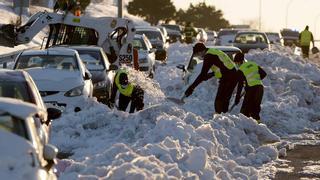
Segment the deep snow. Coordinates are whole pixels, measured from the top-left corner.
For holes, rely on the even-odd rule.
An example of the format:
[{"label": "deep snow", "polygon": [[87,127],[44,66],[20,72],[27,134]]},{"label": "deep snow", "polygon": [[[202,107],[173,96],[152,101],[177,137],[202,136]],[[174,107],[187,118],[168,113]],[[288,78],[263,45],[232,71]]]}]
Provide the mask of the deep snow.
[{"label": "deep snow", "polygon": [[[199,85],[192,95],[186,99],[186,103],[180,106],[166,100],[166,96],[181,97],[185,89],[181,78],[182,72],[175,66],[182,63],[186,65],[191,53],[192,45],[176,43],[170,46],[167,64],[157,64],[155,80],[147,79],[145,75],[139,72],[134,72],[135,76],[128,77],[133,81],[138,82],[145,90],[145,101],[146,107],[143,111],[132,114],[115,110],[97,102],[93,99],[84,103],[85,109],[77,113],[71,112],[65,113],[62,117],[52,123],[51,143],[55,144],[61,152],[73,153],[71,156],[58,162],[59,179],[96,179],[100,178],[109,179],[180,179],[184,178],[201,179],[264,179],[272,177],[275,172],[274,163],[278,156],[287,154],[285,148],[290,146],[291,139],[307,139],[306,144],[317,138],[313,135],[306,134],[319,130],[320,86],[320,73],[319,66],[301,58],[293,53],[291,49],[282,47],[274,47],[272,51],[252,51],[246,55],[247,59],[255,61],[265,69],[268,75],[264,80],[265,90],[262,106],[261,117],[264,124],[257,124],[254,120],[239,114],[240,104],[229,114],[213,115],[214,108],[213,104],[218,82],[214,78]],[[87,14],[101,16],[108,12],[115,11],[105,3],[89,6]],[[0,14],[7,10],[0,9]]]}]

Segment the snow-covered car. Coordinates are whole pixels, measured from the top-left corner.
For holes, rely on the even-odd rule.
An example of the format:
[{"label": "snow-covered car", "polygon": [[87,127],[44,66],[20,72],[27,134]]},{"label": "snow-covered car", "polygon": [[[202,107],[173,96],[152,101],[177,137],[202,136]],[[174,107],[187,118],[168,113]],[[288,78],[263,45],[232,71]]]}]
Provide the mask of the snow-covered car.
[{"label": "snow-covered car", "polygon": [[40,138],[37,133],[36,124],[33,117],[42,110],[33,104],[10,98],[0,97],[0,104],[0,160],[1,164],[0,169],[0,175],[1,179],[35,179],[39,180],[46,179],[57,179],[53,167],[58,150],[55,146],[48,144],[42,144]]},{"label": "snow-covered car", "polygon": [[179,25],[173,24],[161,24],[161,26],[165,27],[167,31],[169,38],[170,43],[173,43],[178,41],[180,42],[184,42],[185,39],[183,31],[183,27]]},{"label": "snow-covered car", "polygon": [[140,71],[143,71],[147,73],[149,77],[153,78],[155,73],[155,53],[156,49],[153,49],[151,44],[147,37],[144,35],[142,35],[136,34],[132,43],[134,48],[135,48],[138,50],[139,68]]},{"label": "snow-covered car", "polygon": [[196,38],[197,41],[204,43],[208,40],[208,37],[206,31],[202,28],[197,28],[198,32]]},{"label": "snow-covered car", "polygon": [[281,34],[277,32],[266,32],[266,34],[270,42],[270,44],[278,44],[276,45],[284,46],[284,41]]},{"label": "snow-covered car", "polygon": [[[187,66],[183,64],[180,64],[176,67],[183,71],[183,74],[182,79],[185,85],[187,86],[194,82],[194,81],[201,71],[202,67],[203,61],[197,57],[191,57],[187,65]],[[213,48],[218,49],[224,52],[225,53],[233,60],[235,54],[242,51],[239,48],[231,46],[206,46],[209,48]]]},{"label": "snow-covered car", "polygon": [[262,49],[260,50],[266,49],[270,49],[270,44],[266,34],[264,32],[250,31],[239,31],[236,35],[234,40],[233,41],[233,46],[238,47],[243,53],[247,53],[249,50],[254,49]]},{"label": "snow-covered car", "polygon": [[106,54],[101,47],[93,46],[67,46],[67,48],[70,48],[78,51],[80,58],[92,75],[91,79],[93,83],[93,96],[96,97],[99,102],[105,103],[109,100],[112,86],[112,84],[114,81],[115,74],[115,70],[113,66],[112,67],[110,63]]},{"label": "snow-covered car", "polygon": [[284,45],[287,46],[299,46],[299,32],[297,31],[285,28],[284,30],[283,28],[280,32],[282,36],[284,41]]},{"label": "snow-covered car", "polygon": [[79,111],[84,101],[93,95],[93,86],[90,73],[82,62],[77,51],[67,48],[57,47],[55,48],[51,48],[44,50],[32,50],[24,51],[18,55],[15,61],[14,69],[23,69],[31,75],[36,84],[45,103],[49,106],[62,107],[62,109]]},{"label": "snow-covered car", "polygon": [[221,29],[218,33],[217,39],[215,43],[215,45],[220,46],[232,46],[232,43],[236,35],[239,30],[235,29]]},{"label": "snow-covered car", "polygon": [[31,103],[36,105],[41,110],[37,113],[35,118],[36,126],[37,130],[42,142],[46,143],[49,141],[51,120],[61,117],[61,111],[57,109],[53,108],[49,108],[47,109],[44,103],[34,82],[31,77],[27,72],[20,70],[10,70],[2,69],[0,72],[0,97],[5,97],[19,99],[23,101]]},{"label": "snow-covered car", "polygon": [[167,60],[167,52],[168,46],[166,40],[161,32],[159,28],[150,26],[140,27],[142,26],[136,26],[136,34],[140,34],[141,35],[143,34],[148,38],[152,45],[152,47],[156,49],[155,56],[156,54],[156,60],[158,60],[164,62]]}]

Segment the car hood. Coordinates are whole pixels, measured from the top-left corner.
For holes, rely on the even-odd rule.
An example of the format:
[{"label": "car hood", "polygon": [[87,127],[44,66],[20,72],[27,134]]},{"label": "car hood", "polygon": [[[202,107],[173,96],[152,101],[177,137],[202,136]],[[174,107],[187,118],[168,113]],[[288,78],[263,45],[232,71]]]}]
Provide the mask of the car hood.
[{"label": "car hood", "polygon": [[34,158],[35,152],[33,147],[31,143],[25,139],[15,134],[2,130],[0,130],[0,163],[1,161],[0,170],[0,177],[3,179],[33,179],[35,170],[31,165],[36,162],[34,162]]},{"label": "car hood", "polygon": [[27,70],[26,70],[32,77],[36,84],[40,92],[41,91],[67,91],[75,87],[77,87],[84,84],[84,80],[80,72],[81,71],[67,71],[55,69],[29,69]]}]

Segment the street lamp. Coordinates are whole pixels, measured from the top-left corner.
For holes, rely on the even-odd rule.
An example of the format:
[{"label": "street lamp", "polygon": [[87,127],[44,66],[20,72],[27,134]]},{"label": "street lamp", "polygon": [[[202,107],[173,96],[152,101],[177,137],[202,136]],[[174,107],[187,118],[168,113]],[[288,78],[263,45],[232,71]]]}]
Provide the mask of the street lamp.
[{"label": "street lamp", "polygon": [[286,24],[286,28],[288,28],[288,12],[290,4],[294,1],[292,0],[291,0],[287,3],[286,12],[286,18],[285,22]]},{"label": "street lamp", "polygon": [[314,31],[315,29],[314,33],[315,33],[314,39],[316,39],[317,35],[317,25],[318,19],[320,16],[320,14],[318,14],[315,19],[314,24]]},{"label": "street lamp", "polygon": [[262,5],[261,1],[263,0],[260,0],[259,3],[259,31],[261,31],[261,16],[262,12],[261,14],[262,7]]}]

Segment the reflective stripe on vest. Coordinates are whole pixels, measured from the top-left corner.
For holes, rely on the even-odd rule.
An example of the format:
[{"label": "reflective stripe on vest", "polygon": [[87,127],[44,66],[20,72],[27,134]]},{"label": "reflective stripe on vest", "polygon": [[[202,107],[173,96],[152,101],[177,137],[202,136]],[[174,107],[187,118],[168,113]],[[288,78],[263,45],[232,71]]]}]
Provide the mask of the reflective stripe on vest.
[{"label": "reflective stripe on vest", "polygon": [[[222,63],[223,63],[226,68],[230,70],[236,67],[234,62],[231,60],[229,56],[222,51],[217,49],[211,48],[210,47],[206,53],[207,54],[217,55]],[[222,74],[220,70],[217,66],[213,65],[210,69],[215,73],[215,77],[219,79],[220,78],[222,77]]]},{"label": "reflective stripe on vest", "polygon": [[262,85],[262,83],[261,78],[259,72],[259,67],[256,63],[251,61],[247,61],[240,66],[239,70],[242,71],[247,81],[248,86],[251,87],[257,85]]},{"label": "reflective stripe on vest", "polygon": [[301,32],[301,36],[300,43],[301,46],[309,46],[311,41],[311,32],[306,30],[305,30]]},{"label": "reflective stripe on vest", "polygon": [[128,72],[122,69],[121,69],[116,73],[115,82],[117,87],[120,93],[126,96],[130,97],[133,91],[134,86],[133,86],[130,82],[126,88],[122,88],[122,87],[119,80],[120,74],[124,73],[128,75]]}]

